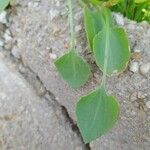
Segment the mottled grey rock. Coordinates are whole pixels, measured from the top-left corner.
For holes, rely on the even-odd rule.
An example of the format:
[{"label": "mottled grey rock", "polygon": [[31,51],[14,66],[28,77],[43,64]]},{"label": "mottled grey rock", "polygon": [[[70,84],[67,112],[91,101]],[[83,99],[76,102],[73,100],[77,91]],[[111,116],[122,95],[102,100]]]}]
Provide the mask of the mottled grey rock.
[{"label": "mottled grey rock", "polygon": [[[28,1],[18,1],[21,6],[17,10],[17,15],[12,17],[12,22],[10,29],[15,39],[21,41],[18,47],[19,48],[24,65],[29,67],[40,79],[45,87],[54,94],[60,104],[65,106],[70,116],[76,121],[75,112],[75,107],[78,100],[81,95],[86,94],[97,86],[99,82],[99,76],[100,72],[97,73],[97,68],[95,67],[92,71],[94,77],[91,77],[89,81],[85,86],[78,90],[74,90],[68,86],[68,85],[59,75],[54,65],[54,60],[50,56],[51,53],[59,57],[66,53],[69,41],[69,35],[68,31],[66,1],[64,0],[41,0],[41,1],[37,8],[32,5],[28,6]],[[121,109],[118,125],[109,133],[91,143],[91,149],[94,150],[138,150],[149,150],[150,144],[150,132],[149,128],[150,124],[150,111],[145,108],[145,101],[150,98],[150,73],[148,73],[146,78],[139,73],[134,74],[126,69],[124,73],[118,76],[108,78],[108,83],[107,87],[109,95],[110,94],[114,93],[119,101]],[[150,26],[146,23],[137,23],[124,18],[124,25],[122,24],[124,28],[128,33],[131,49],[137,49],[141,51],[142,57],[139,63],[143,63],[150,62],[150,49],[149,51],[150,43]],[[85,38],[85,31],[82,30],[76,34],[77,38],[77,51],[80,53],[86,58],[88,57],[84,51],[87,50],[87,46]],[[81,25],[83,28],[82,19],[82,13],[80,7],[75,2],[75,20],[76,26]],[[148,94],[147,98],[142,100],[135,97],[135,101],[131,101],[130,96],[134,93],[140,91]],[[51,10],[53,10],[53,16]]]},{"label": "mottled grey rock", "polygon": [[83,145],[78,137],[72,130],[69,123],[62,114],[61,108],[50,101],[48,102],[43,98],[39,98],[35,93],[28,83],[23,79],[21,75],[16,72],[11,64],[9,66],[4,63],[4,59],[2,59],[2,55],[0,55],[0,149],[3,150],[9,150],[7,149],[16,150],[58,150],[84,150]]},{"label": "mottled grey rock", "polygon": [[[59,1],[59,6],[56,0],[42,0],[38,8],[34,8],[32,5],[24,7],[24,6],[18,9],[17,16],[13,16],[12,26],[10,26],[11,32],[18,43],[19,38],[19,45],[17,45],[21,55],[24,65],[29,67],[33,72],[37,74],[43,83],[47,90],[51,91],[57,98],[60,104],[66,107],[68,111],[70,116],[75,120],[75,114],[74,112],[76,103],[81,95],[94,87],[94,84],[90,84],[90,86],[78,90],[74,90],[70,88],[67,83],[63,81],[63,80],[59,75],[55,68],[54,63],[55,59],[53,58],[52,54],[58,57],[62,56],[67,50],[64,45],[68,45],[69,37],[67,19],[66,3],[63,1]],[[62,13],[65,9],[65,14],[54,17],[52,22],[52,17],[49,11],[54,9]],[[78,15],[78,21],[81,17],[81,12],[79,17]],[[79,12],[79,8],[76,12]],[[28,1],[25,2],[28,4]],[[22,2],[19,3],[22,5]],[[56,30],[57,27],[57,32]]]}]

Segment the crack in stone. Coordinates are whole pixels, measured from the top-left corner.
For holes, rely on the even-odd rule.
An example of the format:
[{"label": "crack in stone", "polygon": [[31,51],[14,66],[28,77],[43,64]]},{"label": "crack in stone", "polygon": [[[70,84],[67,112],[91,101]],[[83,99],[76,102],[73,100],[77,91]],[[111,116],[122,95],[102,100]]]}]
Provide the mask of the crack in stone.
[{"label": "crack in stone", "polygon": [[[70,117],[66,107],[60,104],[57,100],[56,96],[50,91],[46,88],[38,75],[28,66],[26,66],[27,69],[34,74],[35,74],[36,78],[46,90],[46,93],[43,95],[40,96],[43,97],[46,101],[48,105],[52,105],[52,103],[50,103],[50,98],[55,104],[56,105],[62,109],[62,113],[64,117],[66,120],[66,122],[68,122],[70,127],[74,133],[76,133],[77,136],[85,147],[85,150],[91,150],[90,145],[91,144],[84,144],[81,134],[78,127],[76,123],[74,123],[73,119]],[[22,58],[20,62],[23,66],[23,63]],[[26,80],[25,74],[22,74],[24,77]]]},{"label": "crack in stone", "polygon": [[[62,114],[64,117],[66,121],[67,124],[68,122],[70,129],[71,127],[71,129],[77,136],[80,140],[81,142],[84,146],[84,150],[91,150],[90,145],[91,144],[84,144],[81,134],[77,125],[69,115],[69,114],[66,107],[60,104],[57,100],[57,99],[53,93],[46,88],[40,78],[28,65],[26,66],[25,67],[22,59],[23,58],[18,59],[13,56],[9,51],[7,54],[7,55],[12,57],[9,58],[12,60],[10,60],[13,64],[14,59],[17,60],[19,60],[19,64],[17,64],[17,66],[22,65],[26,70],[27,68],[29,72],[35,75],[36,80],[44,87],[45,91],[42,95],[39,95],[37,94],[39,97],[44,98],[48,106],[53,105],[54,107],[57,106],[62,109]],[[24,78],[33,88],[34,90],[35,88],[35,87],[29,80],[28,82],[28,77],[30,77],[30,73],[29,75],[27,71],[23,72],[19,71],[20,73]],[[11,10],[10,11],[9,14],[13,13],[11,12],[12,6],[9,5],[7,8]],[[17,5],[17,6],[14,7],[16,8],[20,6],[21,5]],[[55,103],[52,103],[53,102]]]},{"label": "crack in stone", "polygon": [[65,116],[71,125],[71,128],[73,132],[75,132],[85,146],[85,150],[91,150],[90,145],[91,144],[84,144],[84,142],[82,138],[81,134],[77,125],[78,124],[75,124],[71,117],[69,115],[67,109],[63,106],[61,106],[62,108],[63,115]]}]

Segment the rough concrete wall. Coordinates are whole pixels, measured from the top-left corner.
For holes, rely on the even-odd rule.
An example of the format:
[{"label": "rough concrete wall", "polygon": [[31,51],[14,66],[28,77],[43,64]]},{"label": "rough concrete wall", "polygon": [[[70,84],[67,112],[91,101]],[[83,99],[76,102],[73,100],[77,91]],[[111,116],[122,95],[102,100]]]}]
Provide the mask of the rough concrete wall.
[{"label": "rough concrete wall", "polygon": [[62,109],[51,100],[43,97],[38,97],[32,87],[24,80],[22,76],[18,74],[11,64],[6,63],[2,57],[4,56],[1,54],[0,61],[0,120],[0,150],[6,150],[10,149],[15,150],[42,150],[42,149],[46,150],[63,149],[61,150],[71,149],[80,150],[84,149],[84,146],[76,133],[72,131],[70,123],[66,119],[63,114]]},{"label": "rough concrete wall", "polygon": [[[85,86],[78,90],[71,89],[62,79],[57,72],[53,63],[56,57],[59,57],[65,53],[67,49],[69,38],[67,18],[67,9],[65,0],[41,0],[32,1],[26,0],[22,1],[18,0],[16,10],[10,12],[9,21],[7,25],[12,35],[13,39],[5,44],[5,49],[11,50],[10,53],[15,56],[14,61],[19,65],[18,69],[35,89],[38,95],[43,96],[47,92],[51,95],[53,100],[59,104],[59,106],[63,106],[68,113],[71,119],[76,123],[75,110],[75,105],[80,96],[87,93],[96,87],[100,81],[101,74],[93,61],[92,56],[88,54],[88,48],[86,44],[85,32],[83,27],[81,10],[78,4],[75,4],[75,12],[77,43],[77,51],[90,63],[92,70],[92,74],[90,80]],[[123,150],[135,149],[144,150],[148,150],[150,146],[150,132],[149,128],[150,124],[150,110],[146,105],[150,97],[150,71],[145,75],[141,75],[139,71],[132,72],[127,69],[122,75],[108,78],[108,83],[107,87],[110,94],[112,93],[116,95],[120,103],[121,111],[119,120],[115,128],[109,133],[98,139],[90,144],[91,150]],[[150,50],[149,52],[150,44],[150,26],[146,23],[136,23],[123,18],[121,17],[118,21],[118,16],[115,16],[118,24],[124,27],[128,34],[130,41],[130,45],[133,52],[140,52],[141,57],[136,60],[132,60],[129,67],[136,61],[138,65],[137,67],[150,62]],[[71,147],[68,149],[75,149]]]}]

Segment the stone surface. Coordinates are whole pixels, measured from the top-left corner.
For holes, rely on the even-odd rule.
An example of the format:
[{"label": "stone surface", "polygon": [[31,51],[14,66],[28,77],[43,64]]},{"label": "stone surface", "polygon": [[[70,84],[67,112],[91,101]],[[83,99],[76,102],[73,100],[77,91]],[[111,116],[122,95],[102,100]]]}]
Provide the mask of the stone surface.
[{"label": "stone surface", "polygon": [[64,150],[83,150],[84,146],[81,141],[76,134],[72,130],[69,123],[62,114],[61,107],[57,106],[51,101],[47,102],[46,99],[38,97],[35,92],[27,82],[16,72],[11,64],[7,65],[3,62],[6,62],[2,59],[2,55],[0,55],[0,149],[3,150],[9,150],[7,149],[16,150],[53,150],[57,149]]},{"label": "stone surface", "polygon": [[[82,12],[78,4],[75,4],[75,20],[76,26],[82,25],[81,31],[77,30],[77,49],[80,54],[87,59],[87,61],[91,64],[92,72],[91,78],[85,86],[78,90],[71,89],[62,79],[58,74],[53,64],[54,60],[50,55],[53,54],[60,58],[67,50],[69,41],[69,37],[67,19],[67,12],[65,0],[42,0],[37,2],[37,0],[32,1],[28,0],[17,0],[17,2],[20,6],[16,8],[18,14],[10,16],[11,20],[9,28],[17,47],[18,47],[24,66],[30,68],[37,76],[41,81],[47,90],[54,94],[58,102],[65,107],[73,120],[76,121],[75,112],[75,105],[80,96],[87,93],[93,89],[98,85],[101,74],[93,63],[93,59],[88,55],[85,35],[85,31],[83,29],[82,16]],[[150,97],[150,72],[148,72],[146,77],[137,72],[134,74],[126,69],[124,73],[118,76],[108,78],[108,86],[107,84],[108,93],[116,95],[120,104],[121,109],[118,123],[114,129],[109,133],[98,139],[90,144],[92,150],[131,150],[149,150],[150,144],[150,110],[146,108],[146,103]],[[139,65],[150,62],[150,49],[149,51],[150,43],[150,27],[146,22],[138,23],[129,20],[125,18],[122,25],[127,32],[129,37],[129,42],[131,47],[131,51],[140,50],[141,56],[139,61]],[[133,94],[137,93],[142,91],[143,95],[147,94],[147,98],[140,98]]]},{"label": "stone surface", "polygon": [[[68,26],[67,21],[67,17],[66,4],[64,1],[46,0],[41,0],[39,7],[33,7],[32,1],[28,7],[28,1],[25,2],[27,3],[24,7],[24,3],[20,2],[20,5],[23,5],[22,7],[18,8],[18,12],[17,15],[12,17],[12,23],[10,27],[11,32],[17,42],[21,39],[21,44],[17,45],[21,55],[24,65],[27,66],[37,74],[43,83],[47,90],[51,91],[55,95],[60,104],[66,107],[68,111],[70,116],[75,120],[75,114],[74,112],[76,103],[81,95],[86,92],[91,90],[95,84],[91,84],[82,89],[76,90],[71,89],[63,80],[59,75],[53,63],[54,59],[51,55],[59,57],[63,55],[63,54],[67,52],[65,45],[67,45],[69,40]],[[76,15],[78,15],[77,19],[79,20],[81,17],[80,9],[76,9]],[[59,12],[59,15],[53,11],[51,10],[55,10]],[[78,49],[81,50],[81,48]]]}]

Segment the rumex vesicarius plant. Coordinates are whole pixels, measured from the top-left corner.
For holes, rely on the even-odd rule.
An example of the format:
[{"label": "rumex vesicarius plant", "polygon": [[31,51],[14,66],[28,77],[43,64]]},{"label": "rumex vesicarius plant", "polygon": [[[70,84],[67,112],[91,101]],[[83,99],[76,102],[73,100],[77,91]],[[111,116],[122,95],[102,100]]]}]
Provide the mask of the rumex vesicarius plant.
[{"label": "rumex vesicarius plant", "polygon": [[[118,118],[119,114],[119,105],[115,97],[107,95],[105,86],[106,82],[107,75],[115,74],[121,73],[127,66],[128,62],[130,58],[130,51],[127,36],[123,28],[118,27],[114,24],[112,15],[108,7],[115,5],[117,1],[110,0],[106,2],[95,0],[84,0],[82,2],[83,6],[84,18],[85,30],[86,30],[89,47],[95,57],[96,63],[99,68],[103,73],[101,83],[98,88],[85,96],[81,97],[77,104],[76,109],[77,123],[85,143],[88,143],[93,140],[99,137],[113,127]],[[55,64],[57,69],[64,79],[74,88],[79,88],[87,81],[90,74],[90,70],[87,63],[75,52],[75,44],[74,25],[73,21],[72,0],[68,0],[69,14],[70,25],[71,31],[71,39],[69,52],[57,60],[56,60]]]},{"label": "rumex vesicarius plant", "polygon": [[[98,0],[84,0],[83,3],[84,18],[85,28],[87,35],[89,46],[95,58],[97,65],[103,73],[101,83],[98,88],[85,96],[81,97],[77,104],[76,110],[77,120],[78,125],[85,143],[87,143],[95,139],[111,129],[117,120],[119,113],[119,105],[115,97],[107,95],[105,86],[107,76],[116,73],[121,73],[125,69],[130,58],[130,51],[126,34],[122,28],[116,26],[113,21],[110,10],[107,8],[117,3],[117,0],[102,1]],[[72,0],[68,0],[69,14],[69,18],[71,33],[70,49],[69,49],[67,54],[58,59],[55,63],[57,69],[64,79],[74,88],[79,88],[86,83],[88,79],[90,74],[90,70],[88,64],[79,56],[75,50],[75,44],[74,23],[72,7]],[[8,5],[10,0],[0,0],[0,12]]]}]

